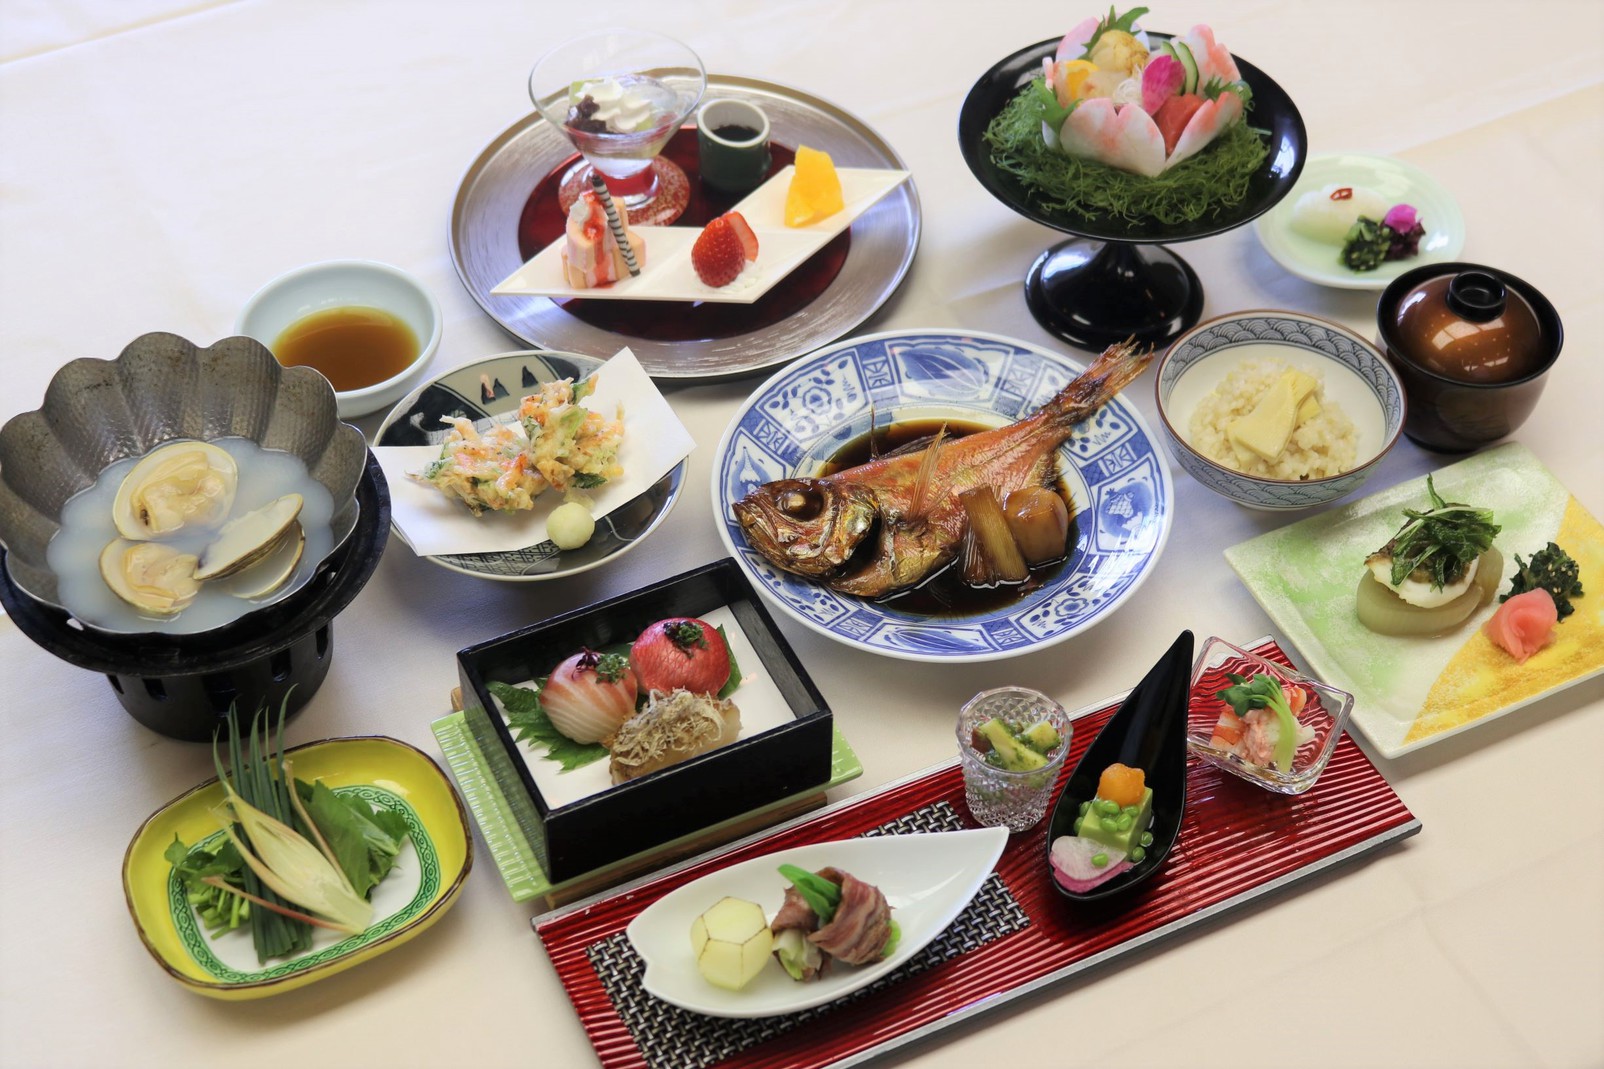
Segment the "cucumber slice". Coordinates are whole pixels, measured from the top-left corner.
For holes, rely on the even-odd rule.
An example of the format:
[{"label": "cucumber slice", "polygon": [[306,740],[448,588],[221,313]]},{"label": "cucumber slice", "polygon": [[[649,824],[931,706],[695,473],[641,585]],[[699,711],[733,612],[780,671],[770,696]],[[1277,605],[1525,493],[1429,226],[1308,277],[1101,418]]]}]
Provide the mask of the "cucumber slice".
[{"label": "cucumber slice", "polygon": [[1168,42],[1171,52],[1183,67],[1185,80],[1182,89],[1183,93],[1188,94],[1196,93],[1198,89],[1199,73],[1198,67],[1190,49],[1187,45],[1179,41]]}]

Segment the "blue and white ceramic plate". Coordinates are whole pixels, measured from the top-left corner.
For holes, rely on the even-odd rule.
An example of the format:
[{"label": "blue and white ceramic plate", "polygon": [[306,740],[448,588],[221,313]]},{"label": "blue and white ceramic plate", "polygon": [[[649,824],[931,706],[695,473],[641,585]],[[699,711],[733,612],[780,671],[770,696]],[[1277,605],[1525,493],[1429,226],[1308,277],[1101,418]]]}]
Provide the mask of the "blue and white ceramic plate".
[{"label": "blue and white ceramic plate", "polygon": [[1134,405],[1118,396],[1080,426],[1060,450],[1061,473],[1076,506],[1077,545],[1063,568],[1038,590],[1004,607],[967,616],[916,615],[844,594],[775,568],[749,546],[733,515],[731,504],[766,482],[816,472],[818,465],[871,427],[907,419],[944,418],[999,425],[1020,419],[1036,409],[1084,369],[1083,363],[997,334],[896,331],[845,340],[808,354],[757,388],[724,433],[714,461],[712,496],[720,537],[758,589],[786,614],[830,638],[892,657],[938,663],[1007,658],[1065,640],[1110,615],[1153,571],[1168,534],[1173,509],[1172,486],[1163,454]]}]

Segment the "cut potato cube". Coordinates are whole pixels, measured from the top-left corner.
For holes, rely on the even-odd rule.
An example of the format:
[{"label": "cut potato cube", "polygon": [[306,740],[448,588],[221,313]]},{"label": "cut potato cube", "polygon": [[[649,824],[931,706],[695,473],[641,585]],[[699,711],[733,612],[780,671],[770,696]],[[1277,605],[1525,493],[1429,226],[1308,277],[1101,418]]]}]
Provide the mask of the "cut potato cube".
[{"label": "cut potato cube", "polygon": [[771,956],[773,940],[763,909],[757,903],[726,896],[696,918],[691,929],[691,941],[699,971],[711,984],[731,990],[740,990],[760,972]]}]

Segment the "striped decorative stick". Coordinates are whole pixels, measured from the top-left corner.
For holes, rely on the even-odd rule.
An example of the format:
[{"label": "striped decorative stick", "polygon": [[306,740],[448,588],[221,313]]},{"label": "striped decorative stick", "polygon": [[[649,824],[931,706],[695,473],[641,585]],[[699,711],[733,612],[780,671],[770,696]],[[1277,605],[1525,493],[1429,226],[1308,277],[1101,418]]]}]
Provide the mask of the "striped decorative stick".
[{"label": "striped decorative stick", "polygon": [[612,233],[621,251],[630,274],[633,277],[640,275],[640,269],[617,209],[601,176],[593,170],[591,176],[592,187],[603,207]]}]

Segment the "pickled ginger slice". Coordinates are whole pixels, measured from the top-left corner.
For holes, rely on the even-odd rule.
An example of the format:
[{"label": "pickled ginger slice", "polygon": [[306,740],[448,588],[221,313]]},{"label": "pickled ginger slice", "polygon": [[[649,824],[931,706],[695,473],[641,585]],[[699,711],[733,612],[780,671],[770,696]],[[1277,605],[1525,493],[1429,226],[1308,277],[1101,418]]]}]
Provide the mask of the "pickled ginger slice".
[{"label": "pickled ginger slice", "polygon": [[1521,664],[1551,641],[1558,616],[1556,604],[1547,590],[1539,588],[1509,598],[1502,603],[1496,612],[1483,624],[1483,631],[1492,642],[1507,652]]}]

